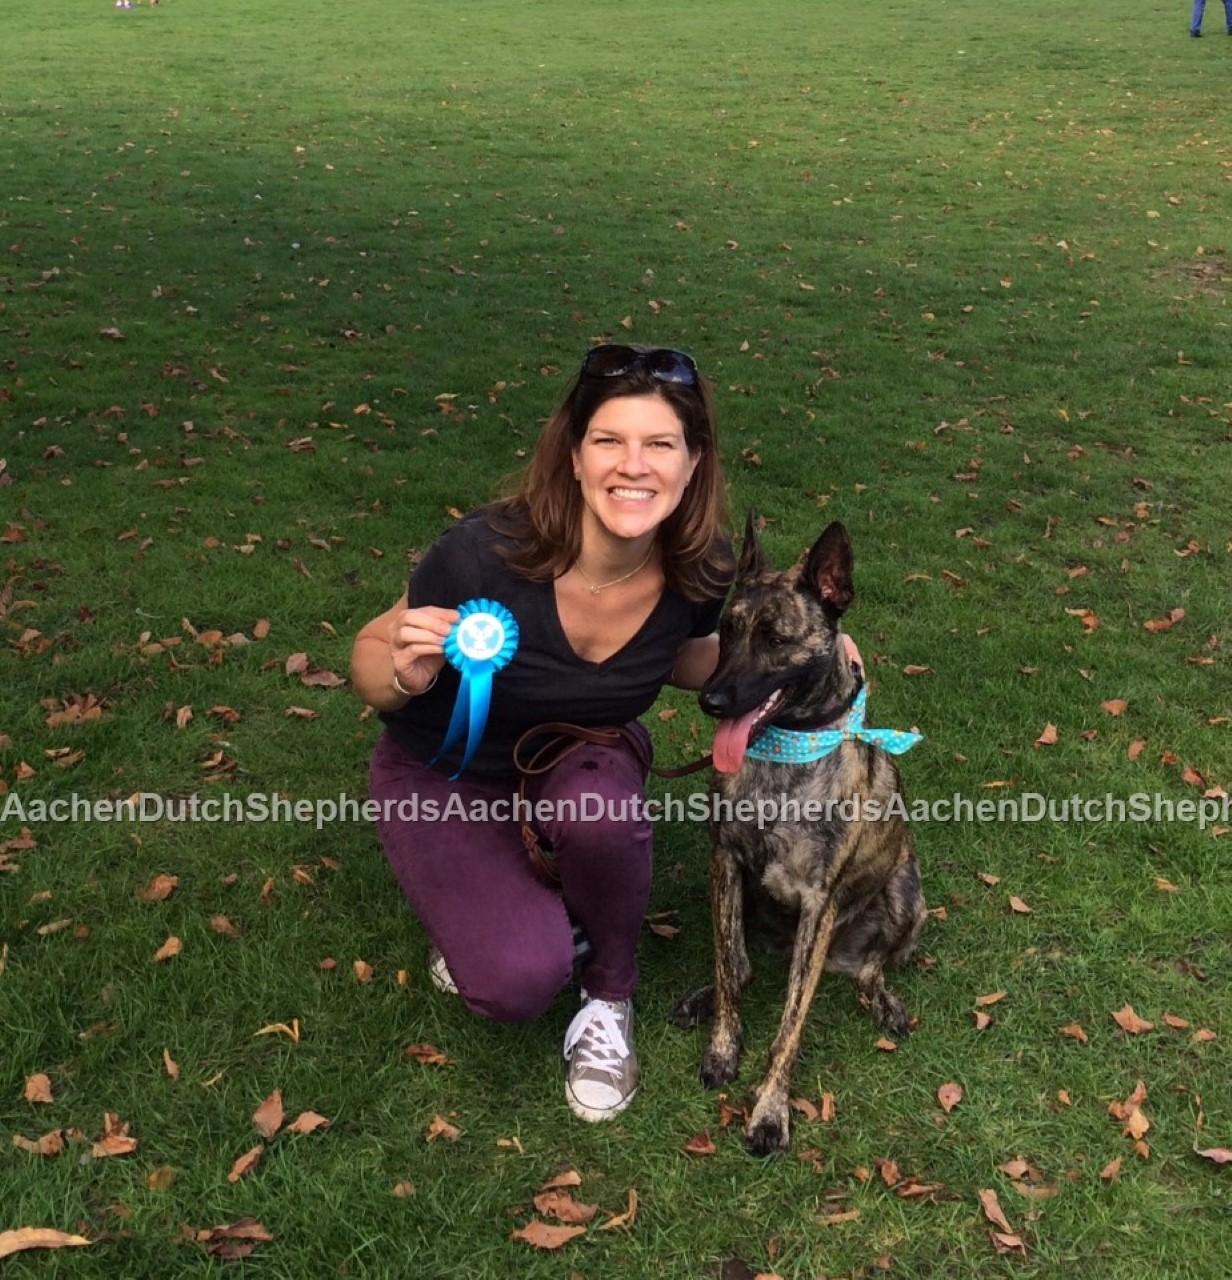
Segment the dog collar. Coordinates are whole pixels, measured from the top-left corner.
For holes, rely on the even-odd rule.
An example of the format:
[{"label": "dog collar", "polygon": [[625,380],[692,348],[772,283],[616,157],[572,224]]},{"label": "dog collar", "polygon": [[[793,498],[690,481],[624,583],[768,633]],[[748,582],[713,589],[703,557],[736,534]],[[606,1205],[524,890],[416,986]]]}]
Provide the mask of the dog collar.
[{"label": "dog collar", "polygon": [[771,726],[762,731],[745,752],[747,758],[776,763],[808,763],[827,757],[845,741],[860,740],[881,748],[892,755],[901,755],[923,740],[923,735],[906,731],[864,728],[864,720],[867,698],[867,686],[863,686],[855,700],[843,728],[801,731]]}]

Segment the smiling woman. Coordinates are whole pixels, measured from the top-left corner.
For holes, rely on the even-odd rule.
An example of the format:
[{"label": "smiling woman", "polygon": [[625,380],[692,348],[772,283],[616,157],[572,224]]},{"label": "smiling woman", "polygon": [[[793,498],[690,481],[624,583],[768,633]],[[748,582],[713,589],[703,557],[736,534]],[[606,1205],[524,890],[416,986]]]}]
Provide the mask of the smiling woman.
[{"label": "smiling woman", "polygon": [[[692,359],[680,351],[612,345],[591,350],[558,409],[547,422],[516,495],[474,513],[443,533],[413,573],[404,599],[361,629],[351,664],[357,691],[380,712],[386,728],[372,761],[371,788],[384,813],[452,813],[445,821],[385,819],[378,824],[389,863],[433,944],[429,972],[438,988],[458,993],[474,1012],[500,1021],[524,1020],[544,1013],[581,961],[582,1005],[565,1036],[566,1101],[577,1116],[594,1121],[619,1114],[637,1091],[638,1062],[632,1041],[632,998],[638,979],[636,948],[650,892],[651,830],[641,805],[652,748],[638,717],[649,709],[666,682],[699,688],[716,661],[716,624],[731,574],[712,401]],[[503,621],[511,639],[499,669],[480,674],[456,628],[478,608]],[[562,722],[578,731],[539,768],[520,777],[518,745],[523,736]],[[515,789],[525,807],[504,821],[468,822],[462,815],[510,798]],[[467,728],[466,762],[451,745]]]}]

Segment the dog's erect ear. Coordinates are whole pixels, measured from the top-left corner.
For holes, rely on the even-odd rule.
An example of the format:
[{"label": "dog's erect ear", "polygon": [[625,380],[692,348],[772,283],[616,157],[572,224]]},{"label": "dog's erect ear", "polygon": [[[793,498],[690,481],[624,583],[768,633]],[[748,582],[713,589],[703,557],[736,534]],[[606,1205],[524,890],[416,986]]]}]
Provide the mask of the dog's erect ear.
[{"label": "dog's erect ear", "polygon": [[757,518],[751,508],[747,514],[741,553],[737,569],[737,576],[742,578],[762,574],[770,565],[757,537]]},{"label": "dog's erect ear", "polygon": [[853,577],[853,556],[850,538],[844,525],[836,520],[826,528],[808,553],[801,579],[801,585],[816,592],[826,612],[837,618],[846,610],[854,598]]}]

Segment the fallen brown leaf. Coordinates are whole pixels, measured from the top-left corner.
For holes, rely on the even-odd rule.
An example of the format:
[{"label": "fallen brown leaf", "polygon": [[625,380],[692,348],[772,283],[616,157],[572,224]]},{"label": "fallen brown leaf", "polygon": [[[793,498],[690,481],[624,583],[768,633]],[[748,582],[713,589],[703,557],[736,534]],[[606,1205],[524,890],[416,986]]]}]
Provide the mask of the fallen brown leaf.
[{"label": "fallen brown leaf", "polygon": [[12,1139],[13,1146],[28,1153],[45,1157],[53,1157],[59,1154],[64,1149],[65,1141],[65,1131],[61,1129],[55,1129],[34,1140],[28,1139],[20,1134],[13,1134]]},{"label": "fallen brown leaf", "polygon": [[234,1162],[227,1176],[227,1182],[235,1183],[253,1169],[259,1162],[265,1150],[264,1144],[259,1144],[245,1153]]},{"label": "fallen brown leaf", "polygon": [[173,935],[168,937],[164,943],[155,954],[153,958],[155,962],[163,962],[181,953],[183,946],[182,940]]},{"label": "fallen brown leaf", "polygon": [[275,1089],[258,1107],[251,1117],[254,1125],[263,1138],[270,1139],[278,1132],[284,1122],[284,1112],[281,1089]]},{"label": "fallen brown leaf", "polygon": [[624,1213],[611,1218],[600,1226],[598,1230],[608,1230],[631,1227],[636,1219],[638,1204],[638,1195],[636,1189],[630,1188],[628,1195],[627,1209]]},{"label": "fallen brown leaf", "polygon": [[561,1189],[538,1192],[533,1201],[536,1211],[547,1217],[553,1217],[562,1222],[573,1225],[590,1223],[598,1211],[598,1204],[586,1204],[575,1201],[568,1191]]},{"label": "fallen brown leaf", "polygon": [[961,1086],[956,1083],[951,1082],[942,1085],[939,1089],[937,1094],[938,1100],[944,1111],[948,1114],[964,1099],[964,1092]]},{"label": "fallen brown leaf", "polygon": [[107,1112],[104,1116],[104,1130],[102,1138],[94,1142],[91,1149],[91,1155],[95,1158],[105,1158],[113,1156],[129,1154],[137,1148],[140,1142],[129,1134],[130,1125],[126,1122],[121,1122],[118,1114]]},{"label": "fallen brown leaf", "polygon": [[148,885],[136,891],[136,900],[143,903],[147,903],[165,900],[174,890],[178,885],[179,881],[177,876],[165,874],[157,874]]},{"label": "fallen brown leaf", "polygon": [[27,1078],[25,1085],[24,1096],[26,1101],[33,1104],[52,1104],[53,1100],[50,1078],[45,1073],[37,1073]]},{"label": "fallen brown leaf", "polygon": [[711,1156],[715,1154],[717,1149],[707,1130],[703,1130],[700,1134],[693,1136],[685,1145],[683,1149],[686,1154],[697,1156]]},{"label": "fallen brown leaf", "polygon": [[1195,1150],[1195,1155],[1221,1165],[1232,1163],[1232,1148],[1209,1148],[1201,1150]]},{"label": "fallen brown leaf", "polygon": [[1088,1037],[1081,1025],[1075,1022],[1058,1029],[1059,1034],[1072,1038],[1082,1043],[1088,1043]]},{"label": "fallen brown leaf", "polygon": [[33,1249],[54,1249],[91,1245],[91,1241],[84,1237],[46,1228],[27,1227],[14,1230],[0,1231],[0,1259],[21,1251]]},{"label": "fallen brown leaf", "polygon": [[1055,745],[1058,739],[1058,732],[1056,726],[1050,722],[1047,722],[1039,737],[1034,742],[1035,747]]},{"label": "fallen brown leaf", "polygon": [[456,1141],[460,1136],[460,1130],[455,1126],[449,1123],[438,1114],[432,1120],[425,1134],[426,1142],[432,1142],[439,1138],[443,1138],[449,1141]]},{"label": "fallen brown leaf", "polygon": [[538,1220],[533,1220],[525,1226],[512,1232],[510,1238],[522,1241],[542,1250],[554,1250],[562,1247],[578,1235],[584,1234],[587,1229],[583,1226],[554,1226]]},{"label": "fallen brown leaf", "polygon": [[405,1054],[426,1065],[441,1066],[452,1065],[451,1059],[434,1045],[427,1042],[407,1045],[404,1050]]},{"label": "fallen brown leaf", "polygon": [[1115,1012],[1111,1015],[1127,1034],[1135,1035],[1142,1034],[1154,1029],[1154,1024],[1139,1017],[1128,1002],[1122,1009]]},{"label": "fallen brown leaf", "polygon": [[313,1111],[307,1110],[300,1113],[292,1123],[286,1129],[286,1133],[309,1134],[321,1128],[326,1128],[330,1126],[331,1122],[328,1118]]}]

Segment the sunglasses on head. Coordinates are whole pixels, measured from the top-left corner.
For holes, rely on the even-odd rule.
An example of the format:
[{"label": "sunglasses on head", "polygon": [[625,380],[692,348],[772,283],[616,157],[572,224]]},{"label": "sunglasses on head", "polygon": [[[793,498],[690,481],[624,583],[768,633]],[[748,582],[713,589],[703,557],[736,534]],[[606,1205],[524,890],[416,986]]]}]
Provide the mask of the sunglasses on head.
[{"label": "sunglasses on head", "polygon": [[584,359],[581,372],[583,377],[619,377],[637,368],[642,368],[654,378],[662,382],[692,387],[697,386],[699,378],[696,364],[688,354],[674,349],[658,348],[643,350],[624,345],[600,345],[589,350]]}]

